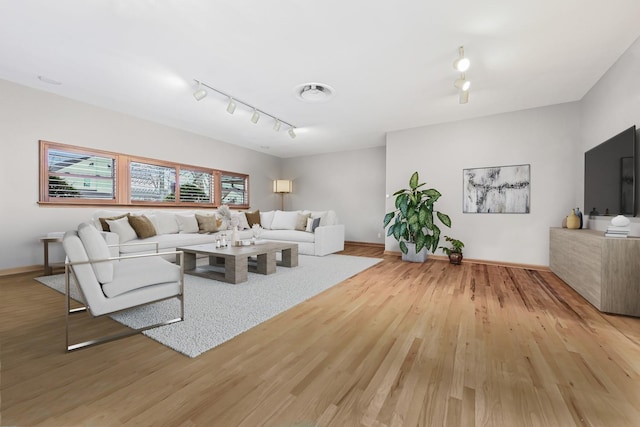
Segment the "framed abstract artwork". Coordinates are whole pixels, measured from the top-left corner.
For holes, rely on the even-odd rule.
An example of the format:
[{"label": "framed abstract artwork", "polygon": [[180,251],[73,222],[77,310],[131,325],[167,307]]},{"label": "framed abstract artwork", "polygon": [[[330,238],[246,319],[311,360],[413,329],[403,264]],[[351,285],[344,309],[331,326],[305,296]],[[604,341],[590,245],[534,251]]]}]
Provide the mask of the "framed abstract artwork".
[{"label": "framed abstract artwork", "polygon": [[530,213],[530,164],[518,165],[467,169],[463,169],[463,213]]}]

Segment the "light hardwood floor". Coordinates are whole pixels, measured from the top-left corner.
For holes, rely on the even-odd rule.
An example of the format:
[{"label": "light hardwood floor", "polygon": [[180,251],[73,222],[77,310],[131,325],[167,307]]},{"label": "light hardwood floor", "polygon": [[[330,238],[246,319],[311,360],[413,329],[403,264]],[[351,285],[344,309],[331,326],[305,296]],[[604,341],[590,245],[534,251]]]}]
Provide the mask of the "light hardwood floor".
[{"label": "light hardwood floor", "polygon": [[[601,314],[550,272],[465,263],[458,267],[437,259],[423,264],[403,263],[395,256],[385,256],[383,262],[241,335],[193,360],[141,335],[73,353],[64,353],[64,297],[33,280],[34,274],[0,278],[1,388],[1,425],[58,425],[277,426],[640,426],[640,319]],[[344,253],[383,257],[379,249],[349,246]],[[107,319],[98,322],[97,330],[120,327]]]}]

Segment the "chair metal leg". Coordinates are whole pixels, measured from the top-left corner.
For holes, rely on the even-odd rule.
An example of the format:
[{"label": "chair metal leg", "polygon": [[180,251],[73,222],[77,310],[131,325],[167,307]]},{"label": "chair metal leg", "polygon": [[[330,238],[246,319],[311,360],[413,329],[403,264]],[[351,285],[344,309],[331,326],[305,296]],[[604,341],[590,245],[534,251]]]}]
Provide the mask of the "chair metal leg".
[{"label": "chair metal leg", "polygon": [[[136,335],[144,331],[158,327],[168,325],[179,322],[184,321],[184,275],[181,274],[180,286],[181,294],[177,297],[180,301],[180,317],[158,323],[140,328],[119,333],[74,344],[70,344],[69,337],[70,322],[69,318],[71,314],[87,311],[87,306],[71,309],[70,282],[70,275],[75,275],[68,264],[65,264],[65,288],[66,296],[65,300],[66,310],[66,348],[68,352],[101,344],[130,336]],[[181,267],[181,273],[183,273],[183,267]],[[174,296],[166,299],[176,298]],[[163,300],[157,300],[153,302],[158,302]]]}]

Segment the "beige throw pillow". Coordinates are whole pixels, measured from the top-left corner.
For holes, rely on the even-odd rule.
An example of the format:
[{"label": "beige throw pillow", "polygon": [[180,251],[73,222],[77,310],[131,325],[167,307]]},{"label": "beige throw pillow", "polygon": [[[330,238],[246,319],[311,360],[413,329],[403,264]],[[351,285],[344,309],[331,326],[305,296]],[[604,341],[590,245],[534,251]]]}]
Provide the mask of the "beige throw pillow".
[{"label": "beige throw pillow", "polygon": [[141,239],[156,236],[156,230],[153,224],[149,218],[144,215],[129,215],[127,216],[129,223],[136,233],[137,237]]},{"label": "beige throw pillow", "polygon": [[125,217],[130,214],[126,213],[125,213],[123,214],[118,216],[99,218],[99,220],[103,231],[109,232],[111,231],[108,222],[107,224],[107,220],[117,220]]},{"label": "beige throw pillow", "polygon": [[306,231],[307,223],[308,219],[310,218],[310,214],[302,214],[298,213],[297,218],[295,229],[301,231]]},{"label": "beige throw pillow", "polygon": [[222,222],[214,215],[205,215],[195,214],[196,219],[199,227],[198,233],[212,233],[218,231],[219,222]]}]

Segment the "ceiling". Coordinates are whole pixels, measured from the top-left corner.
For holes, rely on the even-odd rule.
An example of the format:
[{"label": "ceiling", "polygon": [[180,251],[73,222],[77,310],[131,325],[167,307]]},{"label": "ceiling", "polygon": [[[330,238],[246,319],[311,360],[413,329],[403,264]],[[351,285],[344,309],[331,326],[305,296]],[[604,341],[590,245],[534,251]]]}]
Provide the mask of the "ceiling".
[{"label": "ceiling", "polygon": [[[75,0],[0,0],[0,78],[280,157],[292,157],[385,145],[385,132],[579,100],[640,35],[640,2],[636,0],[585,1],[581,0],[470,0],[444,1],[422,0],[370,1],[358,0],[234,0]],[[251,111],[240,104],[233,116],[226,112],[227,99],[213,92],[199,102],[192,96],[197,87],[194,78],[296,126],[297,138],[291,140],[284,125],[278,133],[272,129],[273,121],[264,115],[256,125],[250,122]],[[472,65],[466,76],[472,81],[469,104],[459,104],[453,81],[459,76],[451,66],[462,44]],[[335,88],[335,97],[324,103],[305,103],[295,96],[294,87],[307,82],[320,82]],[[38,80],[38,75],[62,84],[56,85]]]}]

